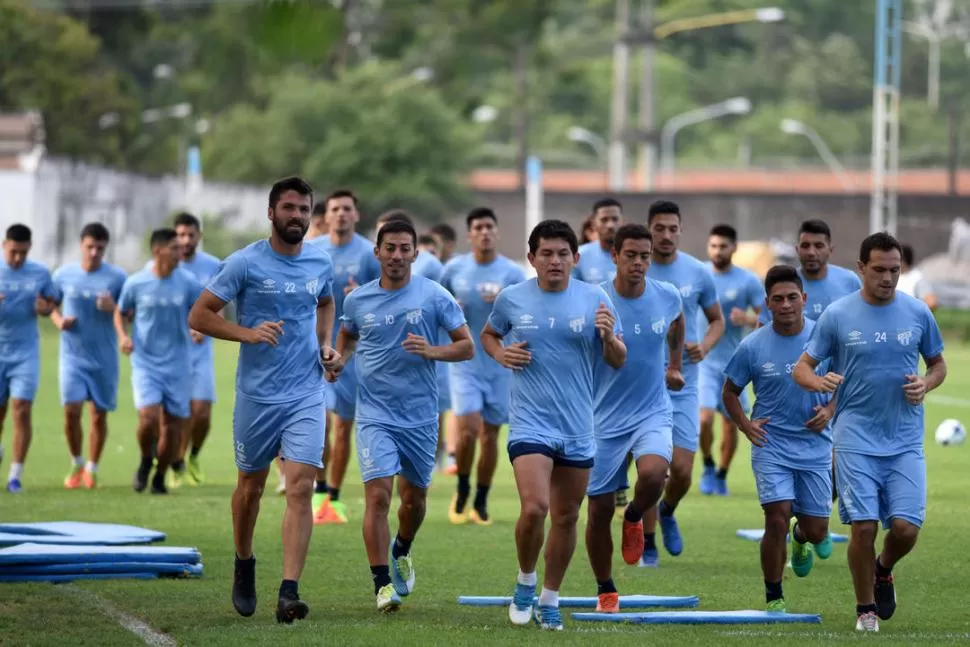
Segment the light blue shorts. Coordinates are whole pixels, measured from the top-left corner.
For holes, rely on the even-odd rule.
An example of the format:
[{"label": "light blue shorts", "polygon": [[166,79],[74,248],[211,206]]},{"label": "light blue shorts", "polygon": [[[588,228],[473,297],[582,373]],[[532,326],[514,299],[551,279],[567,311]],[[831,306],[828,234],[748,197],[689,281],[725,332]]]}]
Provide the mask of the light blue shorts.
[{"label": "light blue shorts", "polygon": [[[699,410],[715,410],[727,417],[728,413],[723,403],[722,392],[725,379],[723,373],[702,363],[700,366],[698,384]],[[750,413],[750,405],[748,393],[746,389],[740,394],[740,401],[745,414]]]},{"label": "light blue shorts", "polygon": [[61,404],[92,402],[97,410],[110,412],[115,411],[117,406],[117,394],[119,383],[118,373],[108,370],[92,370],[73,367],[62,361],[59,366],[59,380]]},{"label": "light blue shorts", "polygon": [[0,403],[5,403],[10,399],[29,401],[33,401],[37,392],[40,374],[40,368],[37,356],[11,362],[0,361]]},{"label": "light blue shorts", "polygon": [[327,391],[327,409],[334,412],[338,417],[346,421],[353,421],[356,416],[356,404],[358,385],[358,379],[355,367],[356,363],[353,356],[350,362],[346,365],[339,375],[335,383],[331,384]]},{"label": "light blue shorts", "polygon": [[450,371],[451,401],[455,415],[461,416],[480,412],[485,423],[492,425],[500,425],[508,423],[511,385],[511,374],[507,372],[496,372],[486,375],[476,373],[474,369],[453,364]]},{"label": "light blue shorts", "polygon": [[435,463],[439,430],[437,421],[431,424],[410,428],[403,428],[377,423],[357,421],[355,442],[362,481],[366,483],[376,479],[399,476],[418,488],[426,488],[430,485]]},{"label": "light blue shorts", "polygon": [[925,519],[927,493],[925,456],[921,450],[914,450],[891,456],[874,456],[835,450],[835,475],[838,494],[840,519],[845,524],[863,521],[881,521],[884,528],[888,529],[893,518],[900,518],[920,528]]},{"label": "light blue shorts", "polygon": [[214,362],[211,358],[204,358],[206,359],[193,362],[191,378],[192,379],[190,401],[216,402],[216,392]]},{"label": "light blue shorts", "polygon": [[132,372],[131,377],[135,407],[139,410],[150,406],[161,405],[166,412],[172,416],[185,419],[189,418],[191,414],[190,402],[192,382],[187,379],[176,376],[165,376],[157,371],[147,370],[132,366]]},{"label": "light blue shorts", "polygon": [[451,397],[449,373],[449,369],[446,362],[437,362],[436,366],[438,382],[438,394],[439,414],[448,411],[452,408]]},{"label": "light blue shorts", "polygon": [[563,438],[539,435],[531,432],[522,433],[510,428],[507,446],[507,450],[512,464],[519,456],[530,455],[543,455],[553,460],[554,466],[584,469],[589,469],[593,467],[596,453],[596,442],[592,435],[586,438]]},{"label": "light blue shorts", "polygon": [[588,497],[612,493],[629,487],[627,456],[632,453],[634,461],[645,455],[657,455],[669,463],[672,457],[672,416],[661,414],[652,417],[636,428],[626,433],[597,438],[595,458],[587,490]]},{"label": "light blue shorts", "polygon": [[242,472],[258,472],[267,468],[278,455],[284,460],[321,468],[325,433],[325,393],[321,390],[301,400],[279,403],[257,402],[237,392],[233,415],[233,436],[236,466]]},{"label": "light blue shorts", "polygon": [[700,434],[698,396],[696,391],[692,390],[687,392],[670,393],[673,410],[673,446],[692,452],[697,452]]},{"label": "light blue shorts", "polygon": [[811,470],[792,468],[773,461],[752,460],[752,468],[761,505],[787,501],[792,501],[792,512],[796,514],[827,519],[831,515],[832,501],[832,472],[830,464],[826,464],[823,468]]}]

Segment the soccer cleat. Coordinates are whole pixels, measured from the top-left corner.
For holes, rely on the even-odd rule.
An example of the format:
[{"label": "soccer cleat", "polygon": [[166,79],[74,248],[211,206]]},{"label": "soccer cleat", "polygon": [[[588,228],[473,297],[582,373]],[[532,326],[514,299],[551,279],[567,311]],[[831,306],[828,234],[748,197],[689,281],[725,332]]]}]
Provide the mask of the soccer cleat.
[{"label": "soccer cleat", "polygon": [[12,479],[8,481],[6,488],[7,492],[13,494],[17,494],[22,493],[23,489],[20,479]]},{"label": "soccer cleat", "polygon": [[715,483],[714,494],[718,496],[728,496],[729,493],[726,481],[726,478],[719,478],[715,477]]},{"label": "soccer cleat", "polygon": [[879,622],[876,613],[870,611],[857,616],[856,631],[867,632],[879,632]]},{"label": "soccer cleat", "polygon": [[766,611],[769,613],[785,613],[787,612],[785,600],[782,598],[780,598],[767,603]]},{"label": "soccer cleat", "polygon": [[132,488],[137,492],[143,492],[148,486],[148,480],[150,471],[150,467],[146,468],[139,467],[135,473],[132,482]]},{"label": "soccer cleat", "polygon": [[816,555],[819,559],[826,560],[831,556],[833,548],[833,544],[830,533],[827,533],[822,542],[814,545],[814,550]]},{"label": "soccer cleat", "polygon": [[205,478],[200,466],[199,461],[197,456],[192,456],[190,455],[187,461],[187,475],[190,485],[200,485],[204,482]]},{"label": "soccer cleat", "polygon": [[639,562],[639,567],[644,568],[659,568],[659,551],[655,548],[645,548]]},{"label": "soccer cleat", "polygon": [[297,598],[284,597],[280,596],[278,602],[276,617],[278,623],[292,624],[294,620],[302,620],[309,614],[309,606],[303,601]]},{"label": "soccer cleat", "polygon": [[458,496],[456,492],[452,497],[448,512],[448,518],[450,522],[455,525],[462,525],[468,520],[466,512],[457,512],[457,506]]},{"label": "soccer cleat", "polygon": [[388,613],[397,611],[401,605],[401,599],[392,584],[387,584],[378,591],[376,598],[377,609],[382,612]]},{"label": "soccer cleat", "polygon": [[796,540],[794,531],[797,521],[793,520],[790,530],[790,540],[791,566],[794,573],[799,577],[804,577],[808,575],[812,568],[814,555],[812,551],[812,547],[807,543],[800,543]]},{"label": "soccer cleat", "polygon": [[541,606],[537,603],[535,603],[533,610],[535,620],[542,630],[546,630],[559,631],[563,630],[563,625],[561,613],[559,607],[547,606]]},{"label": "soccer cleat", "polygon": [[150,490],[150,494],[155,495],[168,495],[169,491],[164,482],[158,482],[153,480]]},{"label": "soccer cleat", "polygon": [[235,562],[234,575],[232,591],[232,603],[236,611],[244,617],[250,617],[255,613],[257,601],[255,577],[255,558],[247,560],[241,560],[237,558]]},{"label": "soccer cleat", "polygon": [[894,614],[896,607],[896,598],[893,575],[890,574],[885,577],[875,576],[874,587],[874,595],[878,617],[883,620],[889,620]]},{"label": "soccer cleat", "polygon": [[598,595],[597,601],[596,612],[603,613],[619,613],[619,596],[617,592],[612,592],[610,593],[602,593]]},{"label": "soccer cleat", "polygon": [[[165,480],[164,484],[166,489],[177,489],[181,487],[183,483],[182,473],[170,468],[165,475]],[[155,488],[153,483],[153,494]]]},{"label": "soccer cleat", "polygon": [[673,515],[667,516],[658,513],[658,519],[660,524],[664,547],[671,556],[677,556],[681,554],[683,550],[683,542],[676,519]]},{"label": "soccer cleat", "polygon": [[632,523],[624,519],[622,526],[622,530],[621,551],[624,562],[629,565],[636,565],[645,552],[645,541],[643,533],[643,524],[642,520]]},{"label": "soccer cleat", "polygon": [[64,480],[64,487],[69,490],[80,489],[83,485],[83,476],[84,472],[83,467],[75,467],[71,472]]},{"label": "soccer cleat", "polygon": [[468,514],[468,519],[478,526],[488,526],[492,525],[492,521],[487,513],[487,509],[483,508],[480,510],[476,508],[472,508]]},{"label": "soccer cleat", "polygon": [[528,585],[516,583],[513,599],[508,609],[508,616],[513,625],[522,626],[527,625],[531,621],[532,617],[535,594],[535,585]]},{"label": "soccer cleat", "polygon": [[704,466],[699,489],[702,495],[711,495],[715,493],[716,489],[716,471],[714,466]]},{"label": "soccer cleat", "polygon": [[392,583],[396,592],[402,597],[405,597],[413,591],[415,583],[415,571],[410,553],[396,559],[390,554],[390,572]]}]

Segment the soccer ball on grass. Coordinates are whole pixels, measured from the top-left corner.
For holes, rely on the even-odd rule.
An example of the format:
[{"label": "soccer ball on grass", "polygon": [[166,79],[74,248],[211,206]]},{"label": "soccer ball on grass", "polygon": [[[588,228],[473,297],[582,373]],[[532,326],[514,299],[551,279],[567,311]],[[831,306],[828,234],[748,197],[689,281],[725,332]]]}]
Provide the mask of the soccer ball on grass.
[{"label": "soccer ball on grass", "polygon": [[940,445],[946,446],[961,445],[966,441],[967,435],[967,431],[960,421],[953,419],[947,419],[940,423],[936,430],[935,435],[936,442]]}]

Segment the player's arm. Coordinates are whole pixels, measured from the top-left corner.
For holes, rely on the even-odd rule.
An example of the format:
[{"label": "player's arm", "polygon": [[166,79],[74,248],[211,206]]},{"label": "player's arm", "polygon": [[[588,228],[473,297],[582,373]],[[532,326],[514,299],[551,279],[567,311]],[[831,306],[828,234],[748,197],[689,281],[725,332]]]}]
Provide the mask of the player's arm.
[{"label": "player's arm", "polygon": [[338,333],[335,349],[340,358],[341,367],[347,364],[355,351],[360,337],[358,332],[352,332],[343,324]]},{"label": "player's arm", "polygon": [[250,344],[262,343],[277,344],[277,337],[282,334],[282,322],[263,322],[253,328],[247,328],[222,317],[220,313],[227,303],[205,288],[194,304],[190,312],[188,321],[191,328],[204,335],[224,340]]},{"label": "player's arm", "polygon": [[685,331],[686,327],[683,312],[671,323],[666,337],[669,354],[668,370],[682,371]]},{"label": "player's arm", "polygon": [[703,309],[704,315],[708,323],[708,328],[706,333],[700,344],[701,354],[701,359],[706,356],[721,338],[725,330],[725,324],[721,307],[719,302],[715,301],[714,303],[708,306]]},{"label": "player's arm", "polygon": [[805,351],[801,356],[792,371],[793,380],[801,387],[809,392],[828,393],[834,393],[843,380],[842,376],[831,371],[822,376],[816,375],[815,370],[821,362]]},{"label": "player's arm", "polygon": [[448,332],[450,338],[452,343],[444,346],[430,346],[427,351],[426,358],[437,361],[450,362],[457,362],[466,361],[472,359],[474,355],[474,345],[468,325],[463,325]]},{"label": "player's arm", "polygon": [[335,318],[335,302],[331,296],[327,296],[318,298],[317,307],[317,312],[316,331],[318,339],[319,345],[322,348],[330,344],[333,334],[333,330]]},{"label": "player's arm", "polygon": [[725,409],[729,417],[734,423],[754,445],[761,447],[765,445],[766,437],[765,431],[760,425],[767,421],[758,421],[759,424],[754,424],[745,413],[740,398],[746,385],[739,386],[730,379],[725,379],[721,395]]},{"label": "player's arm", "polygon": [[947,373],[947,366],[943,356],[941,354],[934,357],[924,359],[928,370],[923,378],[925,388],[925,392],[929,392],[939,387],[945,380]]},{"label": "player's arm", "polygon": [[133,320],[135,312],[130,294],[123,293],[122,300],[115,308],[113,316],[113,322],[122,352],[126,354],[130,353],[133,349],[133,343],[128,331],[127,327]]}]

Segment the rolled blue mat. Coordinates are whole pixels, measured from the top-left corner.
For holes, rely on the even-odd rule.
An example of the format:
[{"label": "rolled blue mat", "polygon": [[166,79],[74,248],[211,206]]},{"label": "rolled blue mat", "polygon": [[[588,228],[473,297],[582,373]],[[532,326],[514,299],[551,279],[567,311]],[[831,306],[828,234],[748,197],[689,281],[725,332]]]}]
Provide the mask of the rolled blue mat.
[{"label": "rolled blue mat", "polygon": [[174,576],[201,576],[203,572],[203,564],[197,564],[135,562],[97,562],[91,563],[39,564],[13,565],[0,564],[0,576],[17,575],[70,575],[107,573],[111,574],[132,573],[144,573],[148,572]]},{"label": "rolled blue mat", "polygon": [[12,545],[31,542],[36,543],[104,545],[145,544],[164,540],[166,536],[163,532],[128,525],[65,521],[49,522],[0,523],[0,545]]},{"label": "rolled blue mat", "polygon": [[[736,536],[740,538],[756,542],[761,541],[764,534],[764,529],[742,529],[736,531]],[[833,543],[846,543],[848,540],[848,536],[836,533],[830,533],[831,538]],[[786,541],[788,541],[789,537],[786,537]]]},{"label": "rolled blue mat", "polygon": [[0,583],[25,582],[39,582],[66,583],[81,580],[135,579],[140,580],[158,579],[159,575],[155,573],[92,573],[90,574],[66,574],[6,575],[0,574]]},{"label": "rolled blue mat", "polygon": [[[662,596],[640,595],[619,596],[620,608],[687,608],[699,606],[699,596]],[[476,606],[506,606],[512,603],[512,596],[459,596],[457,600],[459,605]],[[597,597],[561,597],[559,601],[561,608],[597,608]]]},{"label": "rolled blue mat", "polygon": [[79,546],[45,545],[30,543],[0,549],[0,564],[22,565],[27,564],[53,564],[107,562],[154,562],[184,564],[193,564],[201,561],[201,555],[196,548],[180,547],[116,546]]},{"label": "rolled blue mat", "polygon": [[748,610],[738,610],[734,611],[690,611],[668,612],[618,613],[571,613],[573,620],[583,621],[610,622],[623,622],[635,624],[739,624],[822,623],[821,616],[816,614],[795,614]]}]

